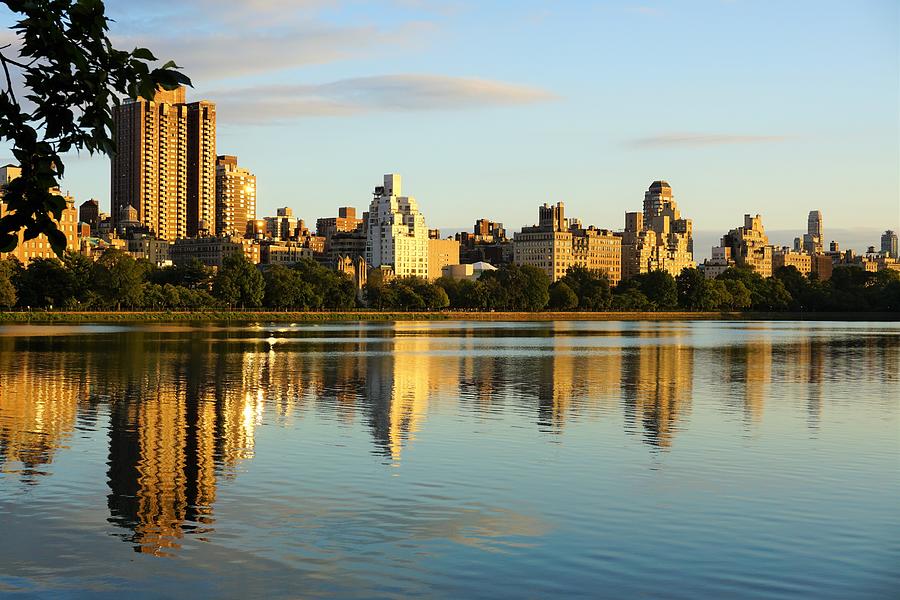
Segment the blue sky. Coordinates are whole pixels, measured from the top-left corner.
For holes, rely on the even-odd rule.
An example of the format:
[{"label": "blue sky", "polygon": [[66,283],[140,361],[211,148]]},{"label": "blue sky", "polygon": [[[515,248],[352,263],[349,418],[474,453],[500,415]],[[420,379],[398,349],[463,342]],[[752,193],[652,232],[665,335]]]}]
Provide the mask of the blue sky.
[{"label": "blue sky", "polygon": [[[802,230],[810,209],[822,209],[827,228],[897,229],[900,221],[900,40],[897,2],[703,0],[672,2],[401,0],[379,2],[360,0],[156,0],[108,0],[113,36],[122,46],[147,45],[161,58],[176,59],[196,82],[188,97],[215,100],[219,106],[218,149],[257,173],[261,216],[287,204],[309,223],[345,204],[364,208],[384,172],[401,172],[406,192],[417,197],[430,227],[466,228],[478,217],[488,217],[516,228],[535,221],[537,204],[565,200],[569,214],[601,227],[621,228],[625,210],[639,210],[644,191],[653,179],[668,179],[685,216],[694,219],[695,229],[722,232],[741,223],[744,212],[761,213],[769,230]],[[108,161],[78,158],[70,163],[65,185],[81,200],[91,196],[109,202]]]}]

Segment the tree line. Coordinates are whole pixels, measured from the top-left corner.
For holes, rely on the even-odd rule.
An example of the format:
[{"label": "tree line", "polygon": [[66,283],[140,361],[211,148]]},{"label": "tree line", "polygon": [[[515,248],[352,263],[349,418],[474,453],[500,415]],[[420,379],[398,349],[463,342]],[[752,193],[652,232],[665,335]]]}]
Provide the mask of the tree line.
[{"label": "tree line", "polygon": [[76,253],[67,253],[62,260],[42,258],[32,260],[26,268],[14,259],[0,261],[0,308],[82,310],[155,310],[247,309],[264,307],[283,310],[344,310],[357,307],[355,283],[347,276],[331,270],[310,259],[288,266],[274,265],[262,272],[241,253],[228,255],[220,269],[213,270],[196,259],[181,265],[158,267],[146,260],[134,258],[123,251],[113,249],[105,251],[97,261]]},{"label": "tree line", "polygon": [[662,270],[641,274],[611,286],[605,273],[573,266],[564,277],[553,283],[543,271],[531,266],[507,265],[485,273],[477,280],[455,280],[443,277],[433,282],[420,278],[385,278],[380,270],[373,271],[359,296],[350,276],[329,269],[308,258],[289,266],[275,265],[261,270],[239,253],[227,256],[222,267],[215,271],[197,260],[176,266],[159,267],[118,250],[107,250],[96,262],[80,254],[68,253],[61,259],[33,259],[26,268],[13,258],[0,262],[0,308],[80,310],[195,310],[210,309],[343,310],[365,307],[388,311],[460,310],[529,312],[545,310],[562,311],[748,311],[900,312],[900,271],[870,272],[855,267],[837,268],[827,282],[805,276],[793,267],[781,267],[768,279],[748,268],[730,268],[714,279],[707,279],[699,269],[686,268],[676,277]]}]

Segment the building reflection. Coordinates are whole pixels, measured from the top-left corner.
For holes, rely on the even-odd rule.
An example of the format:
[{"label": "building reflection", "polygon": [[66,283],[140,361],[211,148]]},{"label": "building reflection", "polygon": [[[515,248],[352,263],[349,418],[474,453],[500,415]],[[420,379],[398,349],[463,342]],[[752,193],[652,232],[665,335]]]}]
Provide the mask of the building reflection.
[{"label": "building reflection", "polygon": [[[512,341],[507,331],[461,326],[448,335],[419,322],[382,327],[362,326],[336,334],[289,328],[258,331],[202,329],[192,333],[134,332],[113,337],[72,336],[20,338],[0,336],[0,471],[33,483],[46,474],[79,425],[96,430],[108,418],[108,510],[120,536],[140,552],[163,555],[177,551],[186,535],[209,536],[215,528],[215,505],[222,488],[255,454],[259,426],[265,421],[286,427],[310,414],[339,424],[337,436],[360,424],[375,453],[395,466],[414,457],[431,420],[443,413],[474,420],[501,412],[555,436],[580,421],[622,414],[626,429],[654,448],[671,448],[689,413],[695,388],[695,363],[703,366],[696,381],[706,381],[747,424],[761,423],[776,381],[805,390],[805,396],[782,395],[806,411],[809,428],[818,428],[830,382],[855,380],[883,385],[877,377],[900,372],[900,346],[886,335],[825,340],[810,336],[776,345],[770,332],[761,330],[739,344],[696,350],[689,333],[676,328],[624,327],[587,333],[565,323],[522,329]],[[608,346],[596,342],[599,335],[615,340]]]},{"label": "building reflection", "polygon": [[654,332],[642,332],[639,337],[644,342],[623,352],[622,387],[626,427],[630,431],[643,431],[643,438],[649,445],[660,448],[669,448],[679,427],[678,421],[689,411],[693,392],[694,347],[687,338],[672,337],[660,340],[645,339]]},{"label": "building reflection", "polygon": [[180,541],[187,532],[202,535],[211,532],[214,521],[213,507],[220,478],[233,476],[236,466],[253,455],[255,429],[263,415],[263,391],[257,386],[267,354],[256,348],[242,348],[243,343],[213,342],[192,342],[188,351],[178,353],[152,352],[144,355],[162,358],[131,369],[121,387],[122,393],[111,399],[109,433],[109,508],[111,521],[132,531],[126,537],[140,553],[165,554],[180,546]]},{"label": "building reflection", "polygon": [[[40,476],[48,474],[48,469],[60,448],[65,447],[76,425],[79,411],[79,399],[84,397],[88,382],[83,377],[78,355],[38,353],[31,351],[34,345],[27,340],[18,340],[0,337],[0,473],[17,474],[22,481],[32,483]],[[38,345],[46,348],[47,339]]]}]

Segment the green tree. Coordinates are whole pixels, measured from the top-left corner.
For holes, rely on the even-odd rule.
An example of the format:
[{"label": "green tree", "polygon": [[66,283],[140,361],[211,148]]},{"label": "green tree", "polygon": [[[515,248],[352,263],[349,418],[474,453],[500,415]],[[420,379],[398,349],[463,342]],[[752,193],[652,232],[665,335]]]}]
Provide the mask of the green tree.
[{"label": "green tree", "polygon": [[13,280],[18,270],[18,265],[12,261],[8,260],[0,261],[0,308],[8,309],[15,306],[18,298]]},{"label": "green tree", "polygon": [[548,307],[555,310],[571,310],[579,307],[579,298],[569,285],[563,280],[559,280],[551,285],[549,289],[549,300]]},{"label": "green tree", "polygon": [[588,269],[582,266],[575,266],[569,268],[566,274],[560,281],[564,282],[576,296],[578,301],[577,308],[588,311],[599,311],[609,308],[612,295],[607,274],[603,271]]},{"label": "green tree", "polygon": [[48,308],[64,306],[73,296],[73,283],[72,276],[58,259],[52,258],[37,258],[31,260],[27,268],[19,271],[14,279],[20,306]]},{"label": "green tree", "polygon": [[94,279],[97,291],[106,304],[120,310],[123,305],[132,309],[141,306],[144,284],[145,268],[132,257],[123,251],[116,249],[109,249],[103,253],[94,265]]},{"label": "green tree", "polygon": [[[7,7],[21,17],[12,28],[19,40],[18,57],[14,59],[0,52],[0,58],[6,77],[6,89],[0,91],[0,136],[12,146],[12,152],[22,169],[21,176],[6,184],[3,201],[8,205],[9,213],[0,220],[0,251],[11,251],[18,244],[18,232],[24,229],[24,240],[30,240],[44,233],[57,255],[63,257],[67,238],[57,226],[65,206],[64,197],[50,193],[51,188],[57,187],[65,171],[62,155],[73,150],[111,154],[115,152],[112,109],[124,97],[152,99],[157,88],[171,89],[190,82],[171,61],[151,69],[156,59],[147,48],[136,48],[130,52],[115,49],[107,35],[109,23],[102,0],[3,0]],[[16,96],[14,78],[20,80],[25,90],[24,103]]]},{"label": "green tree", "polygon": [[645,295],[639,289],[633,288],[626,288],[617,291],[612,297],[611,308],[618,311],[644,311],[650,309],[652,305]]},{"label": "green tree", "polygon": [[620,283],[620,287],[623,292],[633,288],[639,291],[647,298],[650,308],[657,310],[666,310],[678,307],[678,288],[674,277],[666,271],[656,270],[648,273],[642,273]]},{"label": "green tree", "polygon": [[441,310],[449,307],[450,303],[448,295],[442,287],[429,282],[424,282],[418,287],[417,292],[422,298],[426,309],[431,310]]},{"label": "green tree", "polygon": [[88,308],[97,303],[97,293],[95,289],[94,274],[95,264],[91,259],[81,253],[66,252],[63,258],[63,264],[66,270],[71,274],[73,285],[72,291],[73,299],[73,308]]},{"label": "green tree", "polygon": [[706,311],[711,311],[730,308],[732,303],[732,298],[725,281],[715,280],[706,280],[704,279],[696,293],[694,299],[694,307],[699,310]]},{"label": "green tree", "polygon": [[704,274],[699,269],[693,268],[684,268],[676,278],[676,283],[679,307],[689,310],[700,310],[700,296],[706,281]]},{"label": "green tree", "polygon": [[209,290],[211,286],[213,271],[198,259],[195,257],[183,263],[152,270],[149,274],[149,281],[161,285],[170,284],[196,290]]},{"label": "green tree", "polygon": [[742,281],[736,280],[722,280],[731,299],[730,308],[737,310],[743,310],[751,307],[751,296],[750,292]]},{"label": "green tree", "polygon": [[213,295],[227,305],[231,307],[252,308],[259,307],[262,303],[265,291],[265,282],[261,274],[254,264],[249,261],[242,252],[234,252],[224,258],[223,265],[216,275],[213,281]]},{"label": "green tree", "polygon": [[488,298],[486,298],[489,308],[517,311],[538,311],[543,309],[549,301],[549,293],[550,279],[544,271],[529,265],[505,265],[496,270],[483,273],[478,282],[487,284]]},{"label": "green tree", "polygon": [[305,281],[298,271],[281,265],[276,265],[268,268],[264,274],[265,286],[264,305],[270,308],[279,309],[294,309],[307,310],[322,303],[322,299],[316,295],[311,285]]},{"label": "green tree", "polygon": [[290,267],[300,274],[301,278],[312,287],[313,297],[318,299],[317,303],[309,308],[324,308],[345,310],[352,308],[356,305],[356,288],[351,278],[346,274],[337,272],[326,267],[311,259],[303,259]]}]

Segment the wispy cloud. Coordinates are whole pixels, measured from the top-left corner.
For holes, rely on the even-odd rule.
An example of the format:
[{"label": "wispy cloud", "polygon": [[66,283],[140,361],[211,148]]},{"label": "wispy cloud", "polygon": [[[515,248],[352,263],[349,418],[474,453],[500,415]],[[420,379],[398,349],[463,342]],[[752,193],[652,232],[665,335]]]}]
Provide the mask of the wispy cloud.
[{"label": "wispy cloud", "polygon": [[134,0],[108,0],[109,15],[116,20],[111,31],[114,42],[122,48],[147,46],[163,60],[174,59],[196,83],[263,74],[338,61],[413,51],[435,37],[436,24],[428,18],[436,8],[418,9],[395,21],[377,24],[368,19],[337,18],[350,4],[339,0],[158,0],[152,4],[135,6]]},{"label": "wispy cloud", "polygon": [[372,26],[338,27],[320,23],[309,23],[295,26],[289,31],[280,30],[260,32],[250,36],[227,30],[198,35],[180,36],[174,38],[139,36],[120,37],[115,41],[123,47],[146,46],[160,54],[160,58],[173,58],[196,83],[259,74],[348,59],[393,49],[411,48],[433,29],[427,22],[407,22],[389,31]]},{"label": "wispy cloud", "polygon": [[661,16],[664,12],[660,9],[655,7],[647,6],[635,6],[630,9],[631,11],[645,16],[654,17]]},{"label": "wispy cloud", "polygon": [[554,99],[555,95],[543,89],[490,80],[431,75],[405,74],[353,78],[315,85],[286,85],[215,91],[210,94],[219,104],[223,119],[229,122],[278,122],[313,116],[343,116],[374,112],[395,112],[466,109],[533,104]]},{"label": "wispy cloud", "polygon": [[671,133],[635,139],[626,142],[626,146],[637,147],[666,147],[670,146],[699,147],[726,145],[738,145],[781,142],[789,140],[791,136],[777,135],[756,135],[693,133]]}]

